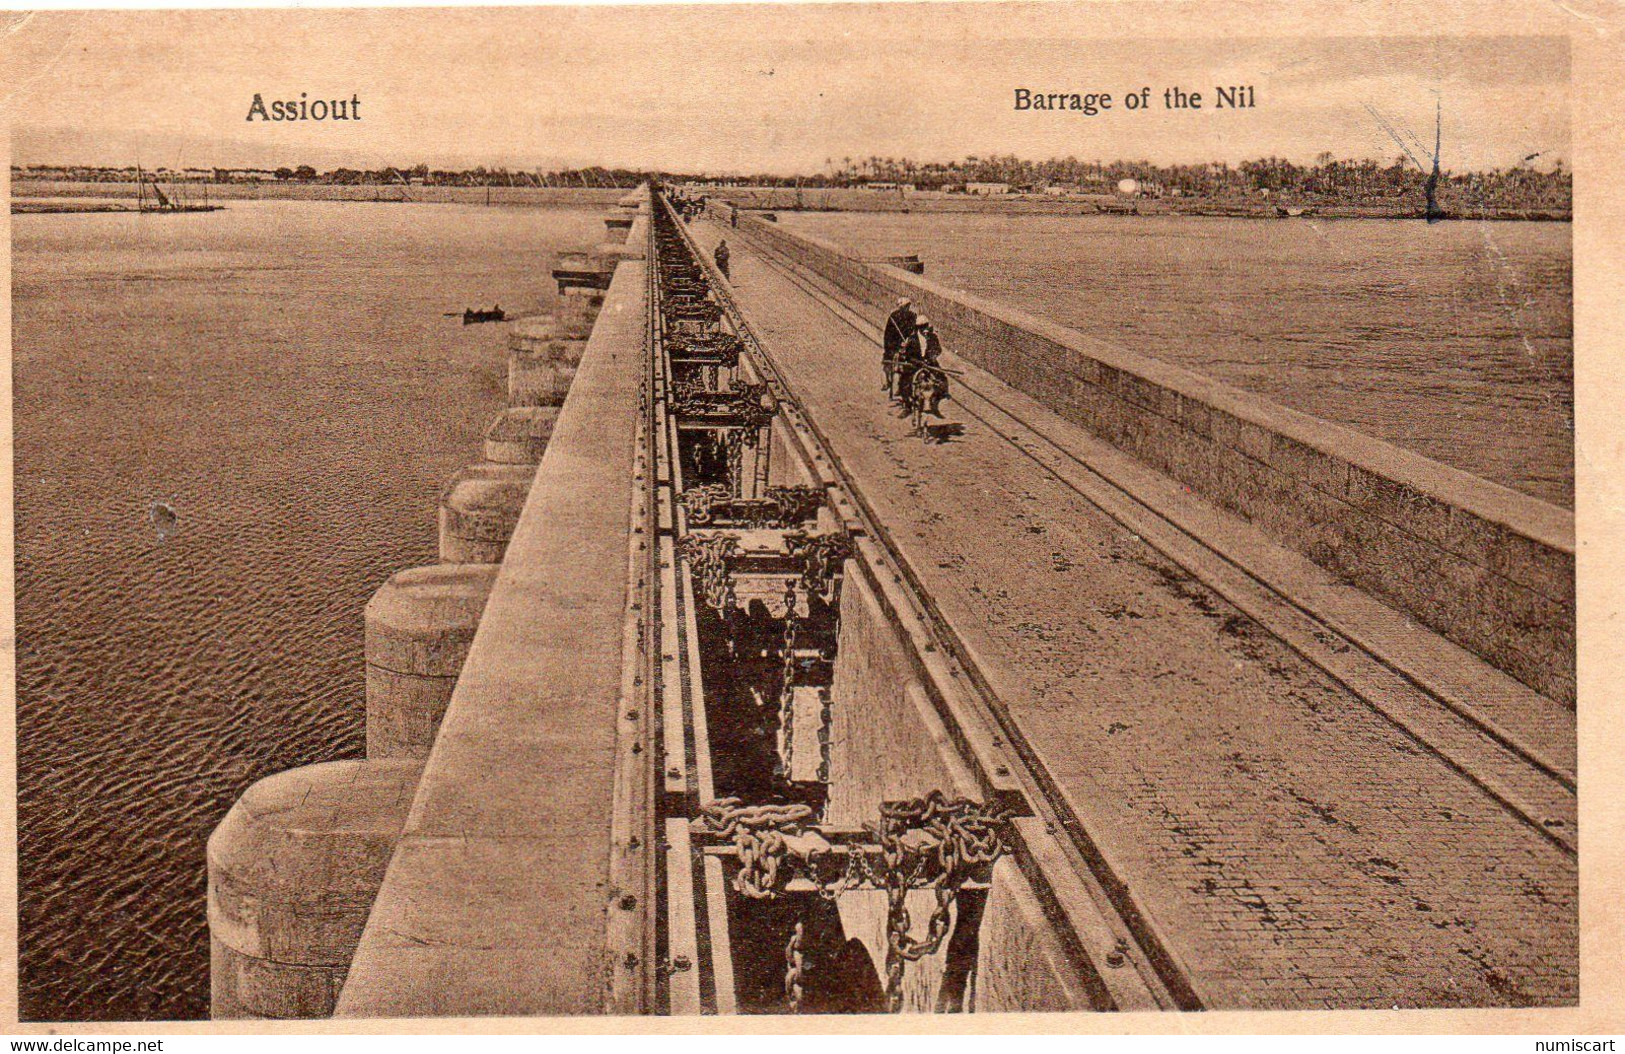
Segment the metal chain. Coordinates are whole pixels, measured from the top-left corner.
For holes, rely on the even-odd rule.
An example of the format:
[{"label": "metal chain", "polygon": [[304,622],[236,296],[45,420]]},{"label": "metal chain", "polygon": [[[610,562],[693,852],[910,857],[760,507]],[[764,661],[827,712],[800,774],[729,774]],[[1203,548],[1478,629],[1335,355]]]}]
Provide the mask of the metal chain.
[{"label": "metal chain", "polygon": [[802,920],[797,920],[785,950],[786,968],[784,983],[784,989],[788,1011],[793,1014],[800,1014],[804,995],[803,982],[805,971],[805,963],[803,947],[804,935],[804,924]]},{"label": "metal chain", "polygon": [[745,438],[746,428],[734,427],[727,431],[726,444],[730,491],[735,498],[744,494],[743,466],[743,456],[746,443]]},{"label": "metal chain", "polygon": [[790,528],[816,516],[818,510],[826,504],[827,497],[822,488],[798,485],[786,485],[766,488],[765,498],[772,510],[772,520],[761,525]]},{"label": "metal chain", "polygon": [[818,781],[827,785],[830,781],[831,755],[831,739],[833,712],[833,694],[831,688],[821,688],[820,693],[820,716],[817,736],[820,754],[820,759],[817,774]]},{"label": "metal chain", "polygon": [[794,649],[799,621],[797,583],[794,579],[787,581],[784,599],[786,607],[783,640],[782,682],[779,704],[779,761],[780,775],[787,781],[791,780],[794,755],[794,701],[793,684],[795,669]]},{"label": "metal chain", "polygon": [[[800,527],[816,517],[818,509],[826,502],[822,489],[805,486],[779,486],[765,488],[757,498],[734,498],[726,484],[713,483],[688,487],[678,496],[678,502],[685,509],[690,527],[708,526],[719,519],[730,520],[740,527],[748,529],[790,529]],[[805,532],[798,532],[798,537],[806,537]]]},{"label": "metal chain", "polygon": [[740,865],[733,884],[737,891],[751,899],[772,899],[777,897],[784,880],[781,865],[788,852],[785,834],[799,834],[813,817],[812,807],[802,804],[745,806],[738,797],[715,800],[703,809],[699,820],[719,836],[733,838]]},{"label": "metal chain", "polygon": [[833,605],[839,598],[839,572],[845,560],[853,554],[854,546],[850,535],[842,531],[825,533],[790,532],[783,538],[790,557],[800,560],[802,567],[802,582],[809,591],[817,591],[826,602]]},{"label": "metal chain", "polygon": [[[883,803],[877,832],[884,869],[882,880],[888,896],[886,987],[888,1011],[901,1012],[903,1001],[902,984],[906,965],[938,952],[948,934],[959,890],[972,867],[991,863],[1004,853],[1000,818],[985,812],[980,804],[966,799],[948,799],[941,791],[932,791],[926,798]],[[911,936],[912,921],[906,904],[907,894],[931,862],[936,876],[927,884],[935,893],[935,906],[924,938]],[[911,833],[916,835],[911,844],[904,839]]]},{"label": "metal chain", "polygon": [[[884,803],[876,830],[882,866],[878,875],[861,847],[848,847],[842,872],[827,881],[821,875],[828,851],[807,857],[807,870],[821,898],[831,901],[867,880],[887,892],[887,948],[885,987],[888,1012],[902,1011],[906,966],[938,952],[951,931],[959,891],[974,871],[994,862],[1006,851],[1001,834],[1002,818],[986,812],[980,804],[933,791],[923,799]],[[785,863],[792,851],[786,837],[796,837],[813,826],[814,808],[804,804],[746,806],[737,798],[717,799],[703,809],[698,821],[715,835],[732,838],[740,867],[732,882],[737,892],[752,899],[776,899],[790,878]],[[804,920],[798,920],[786,949],[785,996],[791,1012],[799,1014],[805,992]],[[932,889],[935,905],[924,937],[914,937],[906,898],[912,889]]]},{"label": "metal chain", "polygon": [[758,495],[764,492],[771,477],[771,464],[772,444],[770,440],[770,425],[762,425],[756,430],[753,445],[757,452],[754,467],[753,492]]},{"label": "metal chain", "polygon": [[688,561],[699,583],[703,599],[713,609],[725,615],[731,612],[736,605],[735,589],[730,569],[730,558],[739,550],[738,536],[730,534],[718,534],[706,536],[687,534],[679,541],[678,550],[681,557]]},{"label": "metal chain", "polygon": [[819,863],[827,854],[822,854],[810,861],[813,878],[817,886],[817,894],[824,900],[833,902],[849,890],[857,887],[867,880],[879,885],[861,847],[853,847],[844,854],[845,862],[843,871],[835,878],[826,882],[819,877]]},{"label": "metal chain", "polygon": [[685,508],[690,526],[703,526],[710,523],[714,517],[718,506],[727,503],[729,499],[728,488],[721,484],[706,484],[688,487],[678,497],[679,504]]},{"label": "metal chain", "polygon": [[950,928],[953,907],[957,898],[957,889],[939,888],[935,890],[936,904],[924,940],[910,936],[912,921],[906,905],[907,885],[888,887],[888,938],[886,988],[887,1010],[891,1013],[900,1013],[904,1004],[902,986],[907,963],[936,953]]}]

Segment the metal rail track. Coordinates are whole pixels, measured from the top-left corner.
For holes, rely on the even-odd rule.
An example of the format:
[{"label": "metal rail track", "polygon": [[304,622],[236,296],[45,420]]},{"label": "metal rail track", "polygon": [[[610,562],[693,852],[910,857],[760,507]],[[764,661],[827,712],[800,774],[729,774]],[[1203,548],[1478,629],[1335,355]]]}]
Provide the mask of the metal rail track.
[{"label": "metal rail track", "polygon": [[745,346],[742,364],[773,392],[805,464],[831,495],[831,507],[857,541],[855,561],[878,597],[912,641],[931,713],[955,759],[985,796],[1017,812],[1012,824],[1017,858],[1047,919],[1065,946],[1091,1002],[1100,1009],[1203,1009],[1203,1004],[1175,950],[1103,854],[999,699],[973,654],[931,598],[919,578],[802,403],[732,295],[728,281],[702,251],[683,223],[673,217],[678,231],[711,280],[712,293]]},{"label": "metal rail track", "polygon": [[714,798],[708,726],[694,618],[695,598],[676,540],[684,533],[685,518],[674,498],[684,489],[674,421],[669,412],[671,387],[660,301],[661,266],[654,223],[649,224],[648,365],[644,383],[645,454],[649,462],[647,564],[652,597],[645,612],[649,658],[646,709],[658,731],[649,738],[650,756],[663,759],[653,775],[660,802],[655,811],[660,820],[647,836],[664,850],[656,901],[663,907],[657,923],[657,1004],[673,1016],[737,1013],[722,866],[717,859],[696,860],[689,839],[689,821]]},{"label": "metal rail track", "polygon": [[[1143,501],[1140,497],[1031,425],[985,390],[961,376],[955,383],[982,406],[956,398],[956,403],[990,432],[1001,437],[1050,476],[1140,537],[1262,625],[1266,630],[1345,688],[1386,721],[1515,818],[1569,856],[1577,856],[1575,775],[1507,732],[1360,646],[1318,615]],[[850,296],[821,276],[811,276],[744,231],[764,262],[868,341],[880,346],[880,328],[849,303]],[[1356,676],[1337,657],[1348,654],[1354,648],[1382,669]],[[1440,742],[1445,736],[1478,736],[1475,760]],[[1395,699],[1407,694],[1426,696],[1425,705],[1445,713],[1421,714],[1417,705],[1397,705]],[[1223,564],[1223,574],[1202,573],[1191,566],[1198,562]],[[1510,783],[1506,777],[1508,769],[1522,769]]]}]

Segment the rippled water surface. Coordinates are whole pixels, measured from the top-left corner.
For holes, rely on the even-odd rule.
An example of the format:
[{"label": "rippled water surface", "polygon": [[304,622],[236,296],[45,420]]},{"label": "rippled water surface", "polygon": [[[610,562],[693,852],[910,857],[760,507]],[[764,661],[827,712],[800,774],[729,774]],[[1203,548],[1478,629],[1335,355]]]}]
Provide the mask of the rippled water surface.
[{"label": "rippled water surface", "polygon": [[1086,217],[925,214],[779,213],[780,222],[868,255],[918,251],[926,261],[928,278],[1003,302],[1378,437],[1432,458],[1566,507],[1573,506],[1572,261],[1569,223],[1241,220],[1200,217]]},{"label": "rippled water surface", "polygon": [[[298,202],[239,202],[207,216],[27,215],[13,217],[21,1001],[24,1019],[204,1018],[208,1008],[204,839],[238,794],[258,777],[303,763],[360,755],[363,745],[362,608],[392,571],[435,560],[437,489],[460,465],[479,459],[482,427],[505,400],[505,326],[464,326],[441,313],[499,302],[511,311],[547,304],[551,253],[602,241],[601,211]],[[174,510],[174,524],[162,535],[151,510],[159,502]]]}]

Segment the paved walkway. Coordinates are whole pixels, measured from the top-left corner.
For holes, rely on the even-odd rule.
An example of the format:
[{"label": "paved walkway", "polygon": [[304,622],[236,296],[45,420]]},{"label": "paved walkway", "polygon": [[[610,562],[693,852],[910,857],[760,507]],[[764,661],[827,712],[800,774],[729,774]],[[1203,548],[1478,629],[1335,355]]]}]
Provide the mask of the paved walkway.
[{"label": "paved walkway", "polygon": [[[1057,784],[1188,971],[1198,993],[1209,1007],[1361,1007],[1560,1004],[1578,1000],[1577,878],[1574,859],[1269,633],[1017,448],[973,419],[950,443],[925,446],[881,394],[878,349],[785,277],[765,265],[741,240],[733,243],[734,288],[742,308],[935,601],[971,648]],[[708,223],[693,228],[708,252],[718,234]]]}]

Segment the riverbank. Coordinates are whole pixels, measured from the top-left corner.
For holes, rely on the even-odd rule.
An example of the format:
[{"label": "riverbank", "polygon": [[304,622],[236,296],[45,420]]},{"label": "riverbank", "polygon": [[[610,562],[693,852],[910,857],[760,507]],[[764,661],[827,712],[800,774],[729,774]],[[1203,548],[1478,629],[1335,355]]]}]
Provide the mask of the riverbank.
[{"label": "riverbank", "polygon": [[10,212],[14,215],[111,213],[129,213],[144,212],[165,214],[214,212],[222,210],[226,206],[214,205],[186,205],[165,209],[151,208],[143,210],[137,206],[117,202],[96,200],[64,200],[53,201],[29,200],[10,202]]},{"label": "riverbank", "polygon": [[[626,188],[568,188],[341,185],[290,183],[215,183],[206,184],[182,184],[186,198],[202,198],[206,189],[209,200],[339,201],[400,204],[461,204],[575,208],[608,207],[626,195]],[[21,199],[66,199],[89,198],[112,202],[138,198],[137,183],[40,180],[18,180],[11,184],[14,213]],[[37,208],[28,211],[55,212],[119,211],[115,208],[74,207],[70,208]]]},{"label": "riverbank", "polygon": [[10,212],[15,215],[26,214],[124,213],[130,213],[138,211],[137,207],[116,202],[94,201],[11,201]]},{"label": "riverbank", "polygon": [[[1236,218],[1423,219],[1423,207],[1420,201],[1403,200],[1388,204],[1317,203],[1181,198],[1153,198],[1098,194],[1001,194],[985,196],[935,191],[882,191],[851,188],[758,188],[741,187],[692,190],[752,210],[795,212],[970,213],[974,214],[1077,216],[1100,215],[1153,216],[1212,216]],[[1570,210],[1546,209],[1474,208],[1466,203],[1444,201],[1449,219],[1565,222],[1573,219]]]}]

